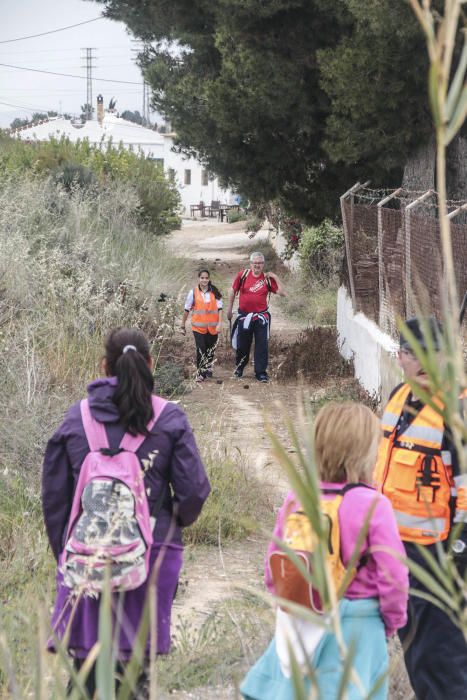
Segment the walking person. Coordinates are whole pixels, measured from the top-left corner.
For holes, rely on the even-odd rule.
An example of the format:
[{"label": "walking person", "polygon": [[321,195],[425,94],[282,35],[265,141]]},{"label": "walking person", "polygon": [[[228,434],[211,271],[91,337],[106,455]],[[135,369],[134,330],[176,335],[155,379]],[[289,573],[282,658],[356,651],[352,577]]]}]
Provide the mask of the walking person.
[{"label": "walking person", "polygon": [[232,331],[232,343],[236,351],[236,368],[234,373],[237,378],[241,378],[248,362],[253,338],[255,342],[254,357],[254,366],[256,379],[261,382],[267,382],[269,378],[267,373],[268,361],[268,344],[270,331],[271,317],[268,307],[268,300],[271,293],[286,297],[286,293],[275,272],[264,273],[265,258],[261,252],[253,252],[250,257],[250,268],[239,272],[236,276],[229,291],[227,314],[228,321],[232,320],[232,313],[235,297],[239,295],[239,303],[237,316]]},{"label": "walking person", "polygon": [[[395,388],[390,397],[382,418],[384,435],[380,448],[375,474],[375,480],[380,490],[392,503],[399,530],[408,557],[430,573],[431,569],[419,548],[438,559],[437,548],[441,542],[446,547],[453,526],[467,522],[467,476],[460,473],[457,454],[450,433],[440,414],[421,400],[408,384],[404,382]],[[460,699],[467,697],[467,645],[462,632],[442,610],[431,601],[410,594],[407,625],[399,631],[409,678],[418,700]],[[399,364],[407,379],[415,379],[426,392],[430,392],[428,379],[419,361],[412,351],[408,340],[402,332],[400,337]],[[431,335],[431,345],[436,351],[440,350],[441,327],[434,318],[427,319],[425,324],[419,318],[412,318],[405,323],[425,351],[427,344],[426,334]],[[466,562],[467,524],[463,528],[452,549],[459,572],[464,577]],[[410,587],[426,594],[426,588],[411,574]],[[433,396],[431,400],[442,409],[443,405],[438,396]]]},{"label": "walking person", "polygon": [[[407,570],[400,560],[403,550],[390,502],[369,485],[381,436],[379,422],[372,412],[360,403],[329,403],[319,411],[314,424],[314,444],[316,464],[321,482],[321,508],[329,526],[329,571],[337,591],[364,530],[366,534],[360,545],[360,556],[349,584],[339,604],[341,631],[346,647],[353,649],[352,665],[365,689],[363,696],[350,678],[345,688],[345,696],[351,700],[362,700],[379,679],[382,684],[373,696],[377,700],[386,700],[388,692],[388,660],[387,641],[406,620],[408,579]],[[323,700],[336,700],[344,671],[344,664],[334,633],[278,606],[276,613],[276,633],[268,649],[248,673],[240,689],[245,700],[293,700],[295,696],[292,675],[291,651],[309,689],[311,668],[317,684],[316,696]],[[290,490],[278,514],[272,540],[268,549],[265,568],[265,583],[271,594],[305,605],[317,614],[321,611],[319,595],[314,587],[305,581],[298,569],[277,543],[277,539],[284,541],[297,552],[308,570],[312,571],[314,534],[311,526],[295,493]]]},{"label": "walking person", "polygon": [[[148,657],[150,640],[156,639],[158,655],[169,653],[171,611],[181,569],[183,552],[182,529],[196,520],[211,489],[187,417],[179,406],[153,395],[152,361],[147,340],[141,331],[123,328],[112,331],[107,338],[102,365],[105,375],[89,384],[87,399],[72,405],[60,426],[47,444],[42,471],[42,500],[45,525],[52,552],[58,563],[56,580],[57,592],[52,617],[53,638],[48,645],[49,650],[56,651],[54,638],[66,644],[76,669],[80,669],[90,651],[98,640],[100,591],[109,569],[111,590],[124,592],[112,593],[112,610],[117,661],[124,666],[133,651],[152,572],[158,557],[160,568],[156,583],[157,623],[150,630],[145,652]],[[94,698],[95,678],[91,672],[86,685],[90,696]]]},{"label": "walking person", "polygon": [[222,325],[222,310],[223,306],[222,295],[218,288],[210,280],[210,273],[206,268],[198,272],[198,285],[188,293],[181,322],[181,332],[186,335],[186,322],[191,311],[192,313],[192,327],[196,348],[196,360],[197,370],[196,381],[201,382],[213,376],[213,367],[214,355]]}]

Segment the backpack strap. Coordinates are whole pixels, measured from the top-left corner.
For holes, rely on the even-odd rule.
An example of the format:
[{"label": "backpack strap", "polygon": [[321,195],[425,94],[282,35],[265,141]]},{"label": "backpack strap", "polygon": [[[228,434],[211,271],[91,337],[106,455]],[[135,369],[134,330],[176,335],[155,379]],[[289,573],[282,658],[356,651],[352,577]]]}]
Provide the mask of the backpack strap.
[{"label": "backpack strap", "polygon": [[371,490],[376,491],[373,487],[363,482],[352,482],[354,483],[349,483],[344,486],[342,490],[342,494],[344,495],[349,491],[355,488],[360,487],[366,488]]},{"label": "backpack strap", "polygon": [[[87,440],[91,451],[99,451],[102,449],[109,449],[109,445],[106,430],[104,424],[94,419],[90,411],[88,399],[83,399],[80,403],[81,416]],[[143,435],[132,436],[130,433],[125,433],[119,447],[127,451],[136,452],[147,437]],[[158,396],[152,395],[153,418],[149,421],[147,428],[150,432],[154,426],[167,402],[167,401]]]},{"label": "backpack strap", "polygon": [[371,490],[376,490],[371,486],[363,482],[353,482],[347,484],[341,488],[335,488],[337,489],[329,488],[321,489],[321,493],[328,495],[340,495],[344,496],[347,492],[353,489],[358,487],[362,487],[367,488]]},{"label": "backpack strap", "polygon": [[[136,453],[146,438],[146,435],[140,435],[134,436],[129,433],[125,433],[119,447],[124,450]],[[161,414],[164,408],[168,402],[164,399],[158,396],[152,395],[151,397],[152,401],[153,415],[147,426],[147,430],[151,431]]]},{"label": "backpack strap", "polygon": [[83,399],[80,403],[81,416],[86,437],[89,447],[92,452],[98,451],[101,449],[109,448],[108,440],[104,424],[94,419],[91,413],[88,399]]},{"label": "backpack strap", "polygon": [[239,286],[239,291],[242,291],[243,289],[244,284],[250,270],[249,268],[248,268],[244,270],[241,276]]}]

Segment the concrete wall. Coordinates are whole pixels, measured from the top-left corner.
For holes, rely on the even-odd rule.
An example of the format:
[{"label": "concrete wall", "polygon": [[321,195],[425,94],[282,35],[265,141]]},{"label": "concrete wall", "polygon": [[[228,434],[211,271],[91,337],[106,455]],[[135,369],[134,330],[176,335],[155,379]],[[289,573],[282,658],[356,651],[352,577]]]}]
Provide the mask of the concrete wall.
[{"label": "concrete wall", "polygon": [[355,370],[355,375],[365,390],[372,395],[377,395],[384,404],[390,392],[401,380],[401,375],[395,356],[398,347],[396,342],[389,336],[381,331],[377,325],[361,313],[354,314],[351,299],[345,287],[341,287],[338,292],[337,307],[337,329],[341,355],[347,359],[353,359]]},{"label": "concrete wall", "polygon": [[[279,257],[280,257],[286,247],[286,239],[282,234],[279,228],[279,231],[275,233],[275,236],[272,242],[276,252]],[[285,266],[294,272],[298,270],[300,261],[298,252],[295,252],[291,259],[283,261]]]}]

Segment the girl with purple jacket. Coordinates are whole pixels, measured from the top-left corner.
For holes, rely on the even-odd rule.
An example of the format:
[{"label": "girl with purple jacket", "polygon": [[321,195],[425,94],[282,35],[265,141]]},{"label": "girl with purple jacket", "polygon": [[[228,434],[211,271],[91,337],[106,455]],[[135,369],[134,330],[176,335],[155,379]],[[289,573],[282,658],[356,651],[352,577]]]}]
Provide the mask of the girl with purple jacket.
[{"label": "girl with purple jacket", "polygon": [[[314,427],[314,441],[316,464],[321,479],[322,499],[334,498],[332,491],[340,492],[346,487],[338,512],[342,563],[347,566],[354,552],[359,534],[365,526],[368,514],[371,514],[356,573],[339,604],[342,633],[347,648],[354,644],[353,665],[367,693],[378,679],[388,672],[388,657],[386,640],[405,624],[408,592],[408,572],[398,557],[404,557],[404,552],[390,502],[369,486],[381,435],[379,421],[369,409],[359,403],[330,403],[317,414]],[[318,696],[322,700],[336,700],[343,669],[335,634],[278,608],[276,620],[276,635],[267,650],[247,675],[241,687],[242,696],[248,700],[291,700],[295,697],[291,675],[290,646],[299,665],[305,674],[310,664],[313,669],[319,686]],[[302,508],[292,490],[287,495],[278,515],[273,536],[283,540],[287,516]],[[275,541],[271,541],[266,558],[265,583],[271,594],[275,593],[269,562],[271,554],[280,549]],[[351,700],[359,700],[363,697],[356,686],[349,683],[346,696]],[[377,700],[385,700],[388,692],[387,678],[373,697]]]},{"label": "girl with purple jacket", "polygon": [[[150,555],[150,572],[164,543],[165,551],[157,580],[157,630],[151,630],[150,636],[157,638],[157,654],[168,654],[170,646],[170,626],[171,610],[182,564],[183,546],[181,528],[192,524],[197,518],[211,489],[186,414],[176,405],[167,401],[151,431],[146,427],[153,416],[152,394],[154,383],[152,373],[153,362],[146,337],[139,330],[121,328],[112,331],[106,340],[103,367],[106,376],[93,381],[88,387],[88,403],[92,417],[104,425],[110,449],[117,449],[125,433],[147,436],[136,453],[142,466],[150,513],[157,515]],[[45,524],[51,548],[57,563],[62,551],[75,489],[82,464],[89,450],[80,410],[80,401],[69,408],[63,422],[48,443],[44,459],[42,479],[42,499]],[[98,639],[99,598],[84,596],[77,597],[64,583],[62,571],[57,567],[57,593],[52,619],[53,634],[61,640],[67,639],[67,647],[78,670]],[[130,658],[143,610],[150,575],[140,587],[125,592],[118,642],[118,660],[123,663]],[[88,691],[92,698],[95,690],[94,676],[88,676]],[[49,641],[49,650],[54,651],[54,643]],[[149,638],[145,653],[149,654]]]}]

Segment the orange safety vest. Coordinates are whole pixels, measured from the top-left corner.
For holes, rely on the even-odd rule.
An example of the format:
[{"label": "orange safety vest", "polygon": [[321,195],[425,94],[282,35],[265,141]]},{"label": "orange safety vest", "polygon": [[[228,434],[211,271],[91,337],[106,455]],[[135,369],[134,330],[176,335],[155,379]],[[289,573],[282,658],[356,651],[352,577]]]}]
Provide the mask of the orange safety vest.
[{"label": "orange safety vest", "polygon": [[[388,402],[382,418],[383,438],[380,445],[375,472],[376,485],[391,501],[402,540],[422,544],[429,544],[447,539],[449,533],[451,520],[450,500],[454,490],[450,452],[441,450],[444,432],[443,417],[427,404],[423,407],[403,433],[396,434],[396,428],[411,390],[408,384],[404,384]],[[441,407],[441,402],[434,399]]]},{"label": "orange safety vest", "polygon": [[199,287],[194,288],[194,304],[192,314],[192,331],[204,334],[209,333],[212,335],[217,335],[216,327],[219,322],[219,311],[217,307],[217,301],[213,292],[209,292],[209,302],[204,301],[204,293],[200,291]]}]

